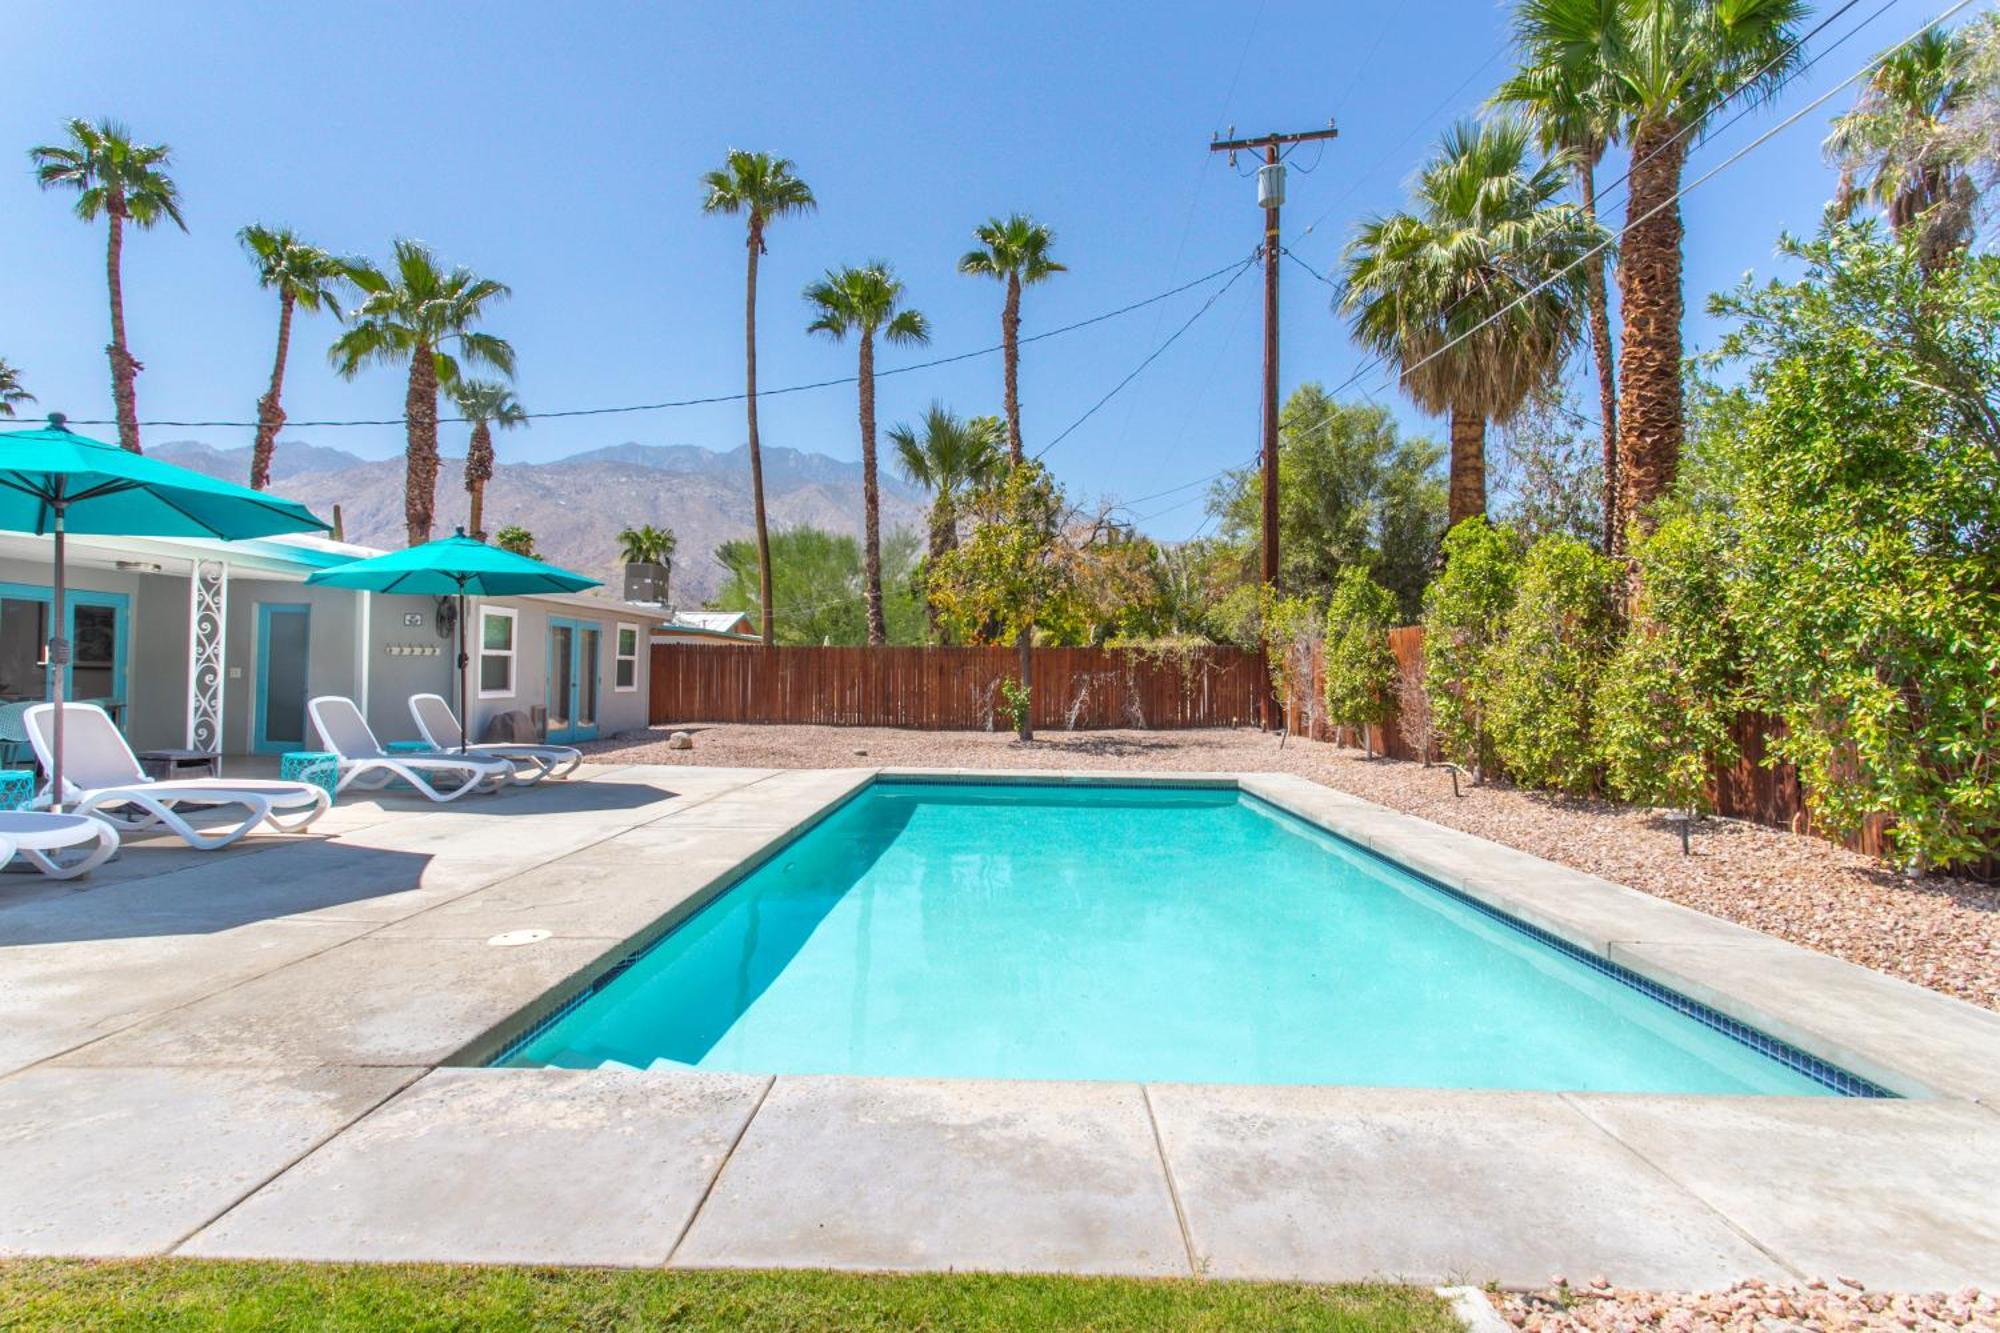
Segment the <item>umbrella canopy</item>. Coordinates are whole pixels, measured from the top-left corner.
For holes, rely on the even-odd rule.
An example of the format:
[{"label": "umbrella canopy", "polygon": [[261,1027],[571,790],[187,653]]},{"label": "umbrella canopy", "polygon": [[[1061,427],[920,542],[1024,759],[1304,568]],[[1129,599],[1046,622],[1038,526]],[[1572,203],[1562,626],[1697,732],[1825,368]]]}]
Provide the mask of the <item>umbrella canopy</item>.
[{"label": "umbrella canopy", "polygon": [[54,536],[51,623],[47,647],[52,699],[56,704],[50,797],[53,808],[60,809],[63,794],[64,698],[70,653],[66,636],[65,536],[68,532],[131,537],[200,537],[237,540],[330,528],[301,505],[69,432],[60,413],[50,415],[47,428],[0,433],[0,529]]},{"label": "umbrella canopy", "polygon": [[464,643],[464,598],[468,595],[494,597],[583,591],[602,582],[471,538],[461,528],[455,535],[316,572],[308,577],[306,583],[383,593],[458,597],[459,605],[456,620],[458,688],[457,708],[462,754],[469,747],[469,726],[463,710],[467,693],[465,675],[469,662]]}]

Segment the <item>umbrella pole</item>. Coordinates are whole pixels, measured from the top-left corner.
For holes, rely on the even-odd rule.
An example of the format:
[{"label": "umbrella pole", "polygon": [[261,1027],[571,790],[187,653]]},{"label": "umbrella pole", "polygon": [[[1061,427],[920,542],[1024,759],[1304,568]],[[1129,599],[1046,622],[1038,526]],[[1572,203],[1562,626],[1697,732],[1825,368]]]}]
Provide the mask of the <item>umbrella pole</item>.
[{"label": "umbrella pole", "polygon": [[465,633],[466,599],[462,587],[458,595],[458,614],[456,618],[457,646],[459,721],[461,732],[461,756],[469,752],[469,684],[467,676],[468,657],[465,647]]},{"label": "umbrella pole", "polygon": [[69,646],[66,634],[66,551],[65,520],[66,502],[60,498],[55,501],[53,535],[54,561],[52,588],[52,623],[47,646],[48,668],[51,674],[52,694],[54,705],[54,748],[50,776],[51,812],[60,813],[63,801],[65,738],[64,712]]}]

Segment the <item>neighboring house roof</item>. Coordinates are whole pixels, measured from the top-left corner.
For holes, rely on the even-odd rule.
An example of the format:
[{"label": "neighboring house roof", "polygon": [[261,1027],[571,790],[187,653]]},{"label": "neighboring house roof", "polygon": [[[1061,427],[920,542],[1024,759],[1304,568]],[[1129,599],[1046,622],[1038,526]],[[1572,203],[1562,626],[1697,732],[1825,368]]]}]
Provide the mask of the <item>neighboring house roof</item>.
[{"label": "neighboring house roof", "polygon": [[740,635],[754,634],[754,628],[747,613],[738,611],[676,610],[673,617],[672,625]]}]

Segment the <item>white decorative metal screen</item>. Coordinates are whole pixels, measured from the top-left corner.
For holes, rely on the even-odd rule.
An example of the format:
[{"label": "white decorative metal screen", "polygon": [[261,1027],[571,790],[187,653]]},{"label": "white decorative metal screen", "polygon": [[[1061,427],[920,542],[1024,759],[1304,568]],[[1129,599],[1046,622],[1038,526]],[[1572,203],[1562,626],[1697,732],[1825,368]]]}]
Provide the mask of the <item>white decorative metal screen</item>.
[{"label": "white decorative metal screen", "polygon": [[189,700],[186,748],[219,755],[222,747],[222,723],[227,586],[227,567],[223,561],[197,560],[191,580],[189,671]]}]

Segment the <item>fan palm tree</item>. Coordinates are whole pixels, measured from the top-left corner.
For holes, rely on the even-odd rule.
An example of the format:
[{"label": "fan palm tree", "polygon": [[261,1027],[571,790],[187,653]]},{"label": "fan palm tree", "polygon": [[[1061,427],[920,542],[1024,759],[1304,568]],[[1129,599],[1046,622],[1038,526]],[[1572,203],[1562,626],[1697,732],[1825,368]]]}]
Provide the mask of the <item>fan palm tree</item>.
[{"label": "fan palm tree", "polygon": [[241,228],[237,237],[257,268],[260,287],[275,288],[281,300],[276,353],[269,387],[258,403],[258,422],[251,463],[250,486],[260,491],[268,487],[275,441],[287,417],[280,403],[295,307],[312,313],[324,308],[341,315],[335,296],[336,284],[346,279],[350,263],[318,248],[299,241],[290,228],[254,225]]},{"label": "fan palm tree", "polygon": [[[994,485],[1006,471],[1007,460],[1003,445],[1004,427],[998,418],[986,415],[963,420],[938,402],[930,404],[918,429],[901,423],[887,432],[901,473],[912,484],[932,492],[927,551],[932,562],[957,546],[958,507],[964,494]],[[936,608],[927,604],[933,639],[940,636],[940,618]]]},{"label": "fan palm tree", "polygon": [[466,268],[444,269],[427,246],[416,240],[397,240],[389,272],[361,261],[349,265],[348,278],[366,295],[353,313],[353,324],[332,346],[328,356],[339,373],[350,380],[368,363],[407,364],[406,423],[406,527],[411,546],[429,540],[433,525],[438,464],[438,392],[459,383],[462,363],[488,366],[511,378],[514,370],[515,350],[503,338],[474,330],[491,305],[511,295],[507,285],[479,277]]},{"label": "fan palm tree", "polygon": [[94,222],[100,214],[108,218],[107,279],[111,321],[111,342],[107,345],[121,446],[133,452],[141,452],[136,402],[136,375],[143,367],[128,351],[122,291],[123,227],[128,222],[144,231],[166,218],[185,231],[177,185],[165,172],[172,158],[169,146],[134,143],[127,127],[107,118],[94,124],[78,118],[65,123],[65,141],[29,149],[37,181],[43,189],[72,189],[78,193],[75,214],[85,222]]},{"label": "fan palm tree", "polygon": [[1024,460],[1018,390],[1020,300],[1023,287],[1041,282],[1056,273],[1066,271],[1066,267],[1049,257],[1055,237],[1051,229],[1018,212],[1006,218],[991,218],[973,231],[979,246],[959,259],[958,271],[965,274],[990,277],[1005,283],[1006,295],[1002,315],[1004,402],[1009,456],[1016,465]]},{"label": "fan palm tree", "polygon": [[1969,241],[1978,186],[1948,134],[1952,121],[1972,104],[1980,90],[1971,47],[1962,30],[1948,33],[1932,28],[1880,59],[1852,110],[1836,119],[1824,150],[1842,171],[1835,209],[1846,217],[1866,203],[1879,207],[1900,238],[1917,240],[1925,270],[1934,272]]},{"label": "fan palm tree", "polygon": [[21,384],[19,370],[0,357],[0,416],[11,418],[17,415],[18,406],[37,401],[34,395],[28,392]]},{"label": "fan palm tree", "polygon": [[625,563],[640,564],[663,564],[670,559],[677,546],[677,537],[671,528],[663,529],[649,524],[637,528],[627,527],[617,534],[622,559]]},{"label": "fan palm tree", "polygon": [[468,531],[477,540],[484,541],[488,538],[483,526],[483,491],[493,475],[495,458],[492,428],[511,429],[527,422],[527,414],[509,386],[496,380],[460,379],[449,390],[459,412],[472,426],[464,470],[464,484],[469,496]]},{"label": "fan palm tree", "polygon": [[1484,441],[1487,423],[1509,420],[1536,391],[1552,383],[1579,336],[1583,281],[1576,261],[1601,239],[1601,232],[1576,206],[1558,203],[1570,165],[1563,154],[1534,163],[1528,128],[1515,118],[1498,117],[1484,123],[1462,122],[1449,129],[1415,185],[1414,210],[1367,222],[1346,253],[1346,285],[1340,301],[1358,340],[1398,368],[1403,387],[1423,410],[1448,415],[1451,444],[1448,515],[1451,524],[1485,513]]},{"label": "fan palm tree", "polygon": [[[1582,68],[1543,64],[1522,66],[1504,82],[1491,101],[1523,116],[1536,131],[1539,146],[1545,154],[1565,154],[1574,165],[1579,206],[1593,225],[1598,219],[1595,170],[1619,131],[1615,97],[1602,65]],[[1624,527],[1618,512],[1619,495],[1616,367],[1609,318],[1606,272],[1610,247],[1583,262],[1589,333],[1598,378],[1603,487],[1603,549],[1615,555],[1624,545]],[[1547,6],[1538,0],[1524,0],[1515,9],[1515,41],[1525,53],[1544,51],[1542,23]],[[1592,0],[1600,33],[1612,30],[1620,0]]]},{"label": "fan palm tree", "polygon": [[873,646],[885,645],[887,633],[882,600],[878,476],[876,441],[874,346],[878,333],[888,343],[922,345],[930,340],[928,320],[920,311],[899,308],[905,289],[887,261],[875,260],[861,266],[828,271],[824,278],[806,287],[803,296],[814,315],[807,331],[827,334],[838,342],[855,333],[858,344],[858,387],[864,510],[864,581],[868,643]]},{"label": "fan palm tree", "polygon": [[1799,59],[1798,23],[1807,11],[1805,0],[1620,0],[1607,14],[1600,0],[1528,0],[1535,8],[1532,23],[1517,18],[1517,33],[1534,35],[1522,52],[1525,66],[1563,71],[1585,86],[1603,86],[1631,155],[1627,213],[1618,266],[1622,327],[1619,354],[1619,465],[1622,516],[1649,527],[1651,505],[1675,480],[1685,425],[1683,398],[1683,221],[1677,201],[1688,148],[1706,124],[1728,107],[1769,97],[1791,74]]},{"label": "fan palm tree", "polygon": [[759,569],[762,642],[768,647],[774,643],[771,562],[757,415],[756,357],[756,296],[759,258],[766,253],[765,232],[770,221],[813,211],[817,203],[809,186],[797,176],[792,160],[767,154],[731,149],[723,166],[702,176],[704,213],[738,215],[745,217],[747,254],[745,316],[747,433]]}]

